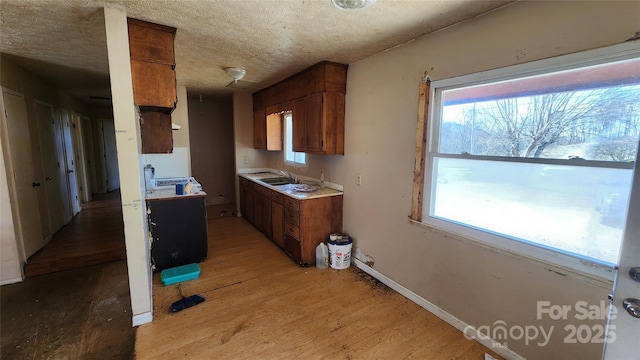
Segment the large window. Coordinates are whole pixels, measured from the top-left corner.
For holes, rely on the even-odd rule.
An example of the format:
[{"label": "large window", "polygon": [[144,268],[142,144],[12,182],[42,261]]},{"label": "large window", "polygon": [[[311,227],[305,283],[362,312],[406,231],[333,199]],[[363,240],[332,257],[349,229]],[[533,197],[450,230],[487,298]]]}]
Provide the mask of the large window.
[{"label": "large window", "polygon": [[617,264],[627,212],[633,169],[637,157],[640,134],[640,54],[627,54],[596,60],[548,61],[430,83],[431,97],[423,173],[423,197],[418,221],[468,236],[506,245],[513,241],[546,251],[611,266]]},{"label": "large window", "polygon": [[284,145],[284,160],[286,165],[293,166],[306,166],[306,154],[302,152],[293,152],[293,130],[292,113],[287,111],[284,115],[284,130],[285,134]]}]

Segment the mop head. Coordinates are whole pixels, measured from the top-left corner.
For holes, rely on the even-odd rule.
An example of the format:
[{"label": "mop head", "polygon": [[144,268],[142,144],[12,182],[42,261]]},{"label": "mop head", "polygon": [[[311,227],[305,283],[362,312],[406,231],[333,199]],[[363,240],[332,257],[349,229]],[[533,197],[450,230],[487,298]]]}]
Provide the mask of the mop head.
[{"label": "mop head", "polygon": [[172,304],[170,308],[170,312],[177,312],[183,310],[187,308],[192,307],[205,301],[205,300],[206,299],[199,295],[192,295],[188,297],[182,297],[182,299],[177,301]]}]

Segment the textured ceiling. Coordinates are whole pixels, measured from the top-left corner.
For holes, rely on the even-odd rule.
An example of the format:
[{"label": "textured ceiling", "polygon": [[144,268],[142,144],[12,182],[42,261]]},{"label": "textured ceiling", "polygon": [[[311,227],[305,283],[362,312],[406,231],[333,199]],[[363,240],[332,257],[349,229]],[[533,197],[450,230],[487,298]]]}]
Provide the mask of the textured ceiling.
[{"label": "textured ceiling", "polygon": [[237,66],[248,70],[244,80],[255,84],[245,91],[254,92],[316,63],[325,60],[348,64],[424,35],[505,5],[513,0],[489,1],[467,0],[460,1],[438,0],[379,0],[371,7],[357,11],[337,10],[329,0],[112,0],[101,1],[81,0],[0,0],[0,51],[24,68],[84,99],[109,96],[108,67],[103,7],[110,6],[122,9],[131,17],[177,28],[175,41],[177,82],[186,87],[189,93],[216,96],[230,95],[234,90],[226,87],[231,80],[223,71],[224,67]]}]

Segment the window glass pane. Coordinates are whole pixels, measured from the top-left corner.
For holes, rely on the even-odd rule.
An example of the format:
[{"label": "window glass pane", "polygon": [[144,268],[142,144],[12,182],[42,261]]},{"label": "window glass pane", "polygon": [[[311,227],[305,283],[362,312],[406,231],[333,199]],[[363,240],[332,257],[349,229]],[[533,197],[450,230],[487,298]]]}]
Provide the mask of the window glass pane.
[{"label": "window glass pane", "polygon": [[467,153],[476,155],[565,159],[575,157],[592,160],[623,162],[634,161],[637,152],[640,124],[640,59],[630,60],[578,69],[448,90],[442,92],[442,107],[439,152],[453,154]]},{"label": "window glass pane", "polygon": [[292,143],[293,139],[292,134],[292,113],[284,113],[285,131],[285,137],[284,152],[285,162],[287,162],[299,165],[306,165],[306,154],[299,152],[294,152]]},{"label": "window glass pane", "polygon": [[429,215],[444,220],[520,240],[614,264],[618,263],[618,256],[628,205],[632,174],[632,170],[595,167],[537,164],[531,163],[442,158],[437,157],[433,164],[432,200]]}]

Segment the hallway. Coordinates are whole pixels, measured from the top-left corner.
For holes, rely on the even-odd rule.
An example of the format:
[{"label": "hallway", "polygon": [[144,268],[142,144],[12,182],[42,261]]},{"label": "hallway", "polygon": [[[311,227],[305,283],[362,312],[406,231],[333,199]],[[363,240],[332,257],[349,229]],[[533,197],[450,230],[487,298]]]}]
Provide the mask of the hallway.
[{"label": "hallway", "polygon": [[57,232],[49,243],[29,259],[25,269],[26,279],[22,282],[0,287],[0,325],[2,332],[0,352],[2,358],[23,359],[31,358],[50,359],[132,359],[135,340],[135,329],[131,325],[131,309],[127,271],[120,193],[116,192],[95,196],[93,201],[84,204],[83,209],[74,219]]},{"label": "hallway", "polygon": [[126,252],[124,238],[124,230],[120,197],[120,191],[115,191],[110,193],[95,195],[93,201],[83,204],[83,209],[74,219],[59,230],[48,244],[28,259],[25,268],[25,277],[29,277],[39,275],[126,259]]}]

